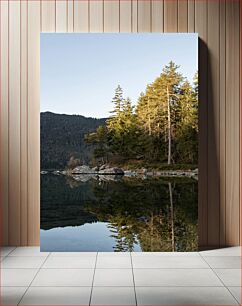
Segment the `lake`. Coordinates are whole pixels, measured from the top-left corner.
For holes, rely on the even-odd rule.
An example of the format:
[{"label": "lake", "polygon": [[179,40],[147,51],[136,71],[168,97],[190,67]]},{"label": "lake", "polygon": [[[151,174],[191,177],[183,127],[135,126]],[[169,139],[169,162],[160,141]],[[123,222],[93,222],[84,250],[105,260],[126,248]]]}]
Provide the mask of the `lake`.
[{"label": "lake", "polygon": [[41,251],[84,251],[125,252],[134,251],[138,252],[179,251],[197,251],[198,245],[197,223],[198,219],[198,182],[191,178],[140,178],[117,176],[112,176],[94,179],[87,176],[73,178],[61,175],[45,174],[41,176],[41,227],[40,231]]}]

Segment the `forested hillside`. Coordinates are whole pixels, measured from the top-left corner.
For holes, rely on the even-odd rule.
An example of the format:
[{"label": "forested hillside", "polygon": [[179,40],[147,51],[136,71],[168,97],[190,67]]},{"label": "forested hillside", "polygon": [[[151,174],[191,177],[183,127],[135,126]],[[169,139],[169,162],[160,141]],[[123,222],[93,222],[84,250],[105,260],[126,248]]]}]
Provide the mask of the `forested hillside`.
[{"label": "forested hillside", "polygon": [[99,126],[104,124],[106,119],[87,118],[79,115],[73,115],[57,114],[49,112],[45,112],[40,114],[41,136],[41,169],[64,169],[67,165],[69,163],[74,160],[80,160],[80,163],[88,163],[93,153],[94,147],[87,144],[84,140],[84,135],[93,131]]}]

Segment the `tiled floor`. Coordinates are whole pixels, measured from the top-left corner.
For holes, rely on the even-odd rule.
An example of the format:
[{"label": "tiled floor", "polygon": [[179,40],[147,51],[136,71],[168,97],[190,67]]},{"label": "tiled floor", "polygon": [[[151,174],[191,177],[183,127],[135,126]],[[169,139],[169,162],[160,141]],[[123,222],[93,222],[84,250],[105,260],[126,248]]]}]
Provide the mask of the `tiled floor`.
[{"label": "tiled floor", "polygon": [[1,305],[111,305],[205,305],[240,305],[241,268],[240,247],[238,247],[191,253],[54,253],[41,253],[38,248],[26,247],[10,248],[1,248],[0,264],[1,268]]}]

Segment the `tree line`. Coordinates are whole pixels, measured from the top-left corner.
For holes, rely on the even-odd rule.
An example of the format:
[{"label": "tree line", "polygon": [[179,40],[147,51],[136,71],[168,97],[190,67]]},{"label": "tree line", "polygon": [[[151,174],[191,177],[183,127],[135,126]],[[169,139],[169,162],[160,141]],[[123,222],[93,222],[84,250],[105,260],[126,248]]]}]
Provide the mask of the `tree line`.
[{"label": "tree line", "polygon": [[109,162],[120,162],[130,160],[139,160],[149,162],[154,162],[171,165],[172,164],[187,164],[196,165],[198,160],[198,75],[196,72],[192,85],[179,71],[179,66],[172,61],[163,68],[161,73],[152,83],[147,85],[145,91],[141,93],[135,107],[131,102],[130,98],[124,98],[123,90],[119,84],[112,99],[113,107],[110,118],[107,119],[105,125],[100,125],[95,132],[86,134],[85,141],[90,144],[95,145],[94,156],[94,161]]}]

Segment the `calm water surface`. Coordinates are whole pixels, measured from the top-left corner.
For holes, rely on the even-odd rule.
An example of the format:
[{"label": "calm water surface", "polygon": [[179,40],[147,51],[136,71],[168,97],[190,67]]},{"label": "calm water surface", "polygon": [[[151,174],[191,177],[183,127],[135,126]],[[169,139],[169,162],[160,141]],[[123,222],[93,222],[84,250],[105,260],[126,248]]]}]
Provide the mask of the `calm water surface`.
[{"label": "calm water surface", "polygon": [[138,251],[197,251],[197,200],[198,194],[197,181],[189,178],[154,178],[144,179],[121,177],[115,178],[111,176],[103,180],[91,178],[87,176],[72,178],[50,174],[41,175],[41,228],[40,232],[41,244],[41,251]]}]

